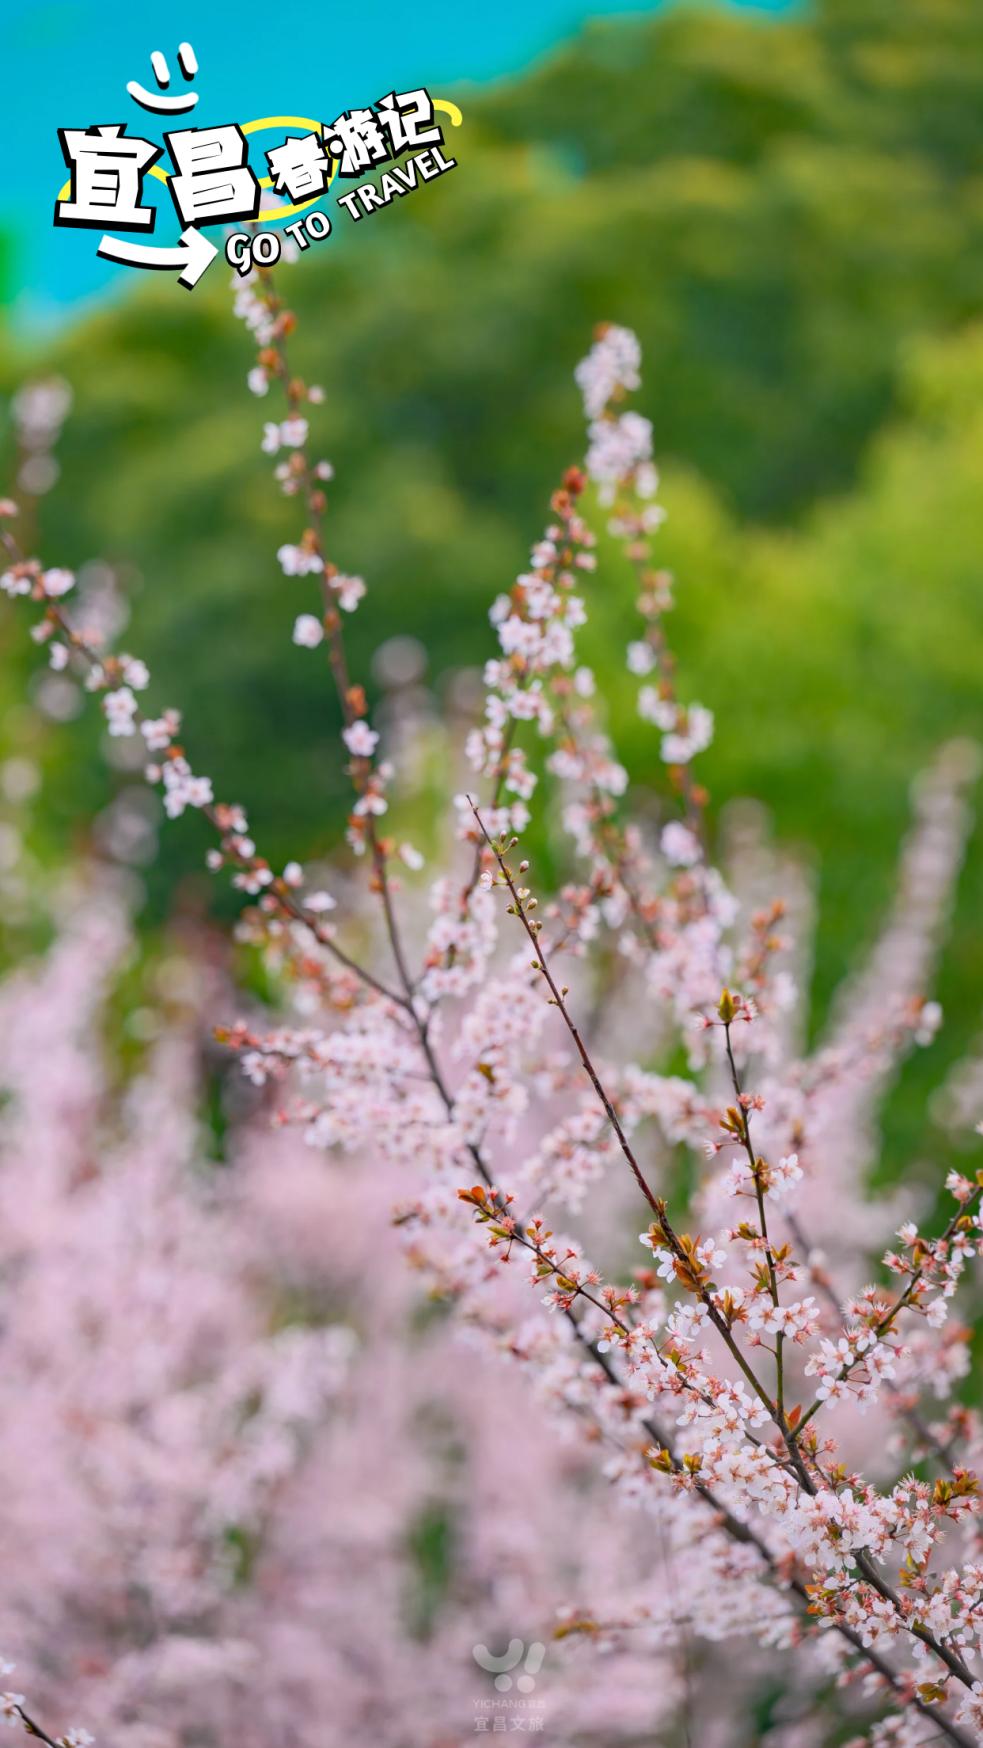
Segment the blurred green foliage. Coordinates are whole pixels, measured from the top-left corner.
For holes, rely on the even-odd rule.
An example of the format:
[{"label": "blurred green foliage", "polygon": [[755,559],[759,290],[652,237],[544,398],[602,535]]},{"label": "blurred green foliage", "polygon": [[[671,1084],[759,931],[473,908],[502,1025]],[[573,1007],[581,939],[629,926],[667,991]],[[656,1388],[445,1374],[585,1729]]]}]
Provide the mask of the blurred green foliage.
[{"label": "blurred green foliage", "polygon": [[[716,710],[720,738],[702,768],[717,799],[754,792],[818,868],[823,909],[816,1014],[885,911],[912,776],[947,736],[980,732],[983,652],[983,330],[972,327],[983,306],[983,10],[958,0],[827,0],[781,21],[699,8],[600,23],[517,82],[459,93],[465,125],[449,139],[460,169],[356,228],[340,213],[333,239],[281,273],[299,317],[294,366],[328,392],[318,424],[338,473],[327,524],[336,562],[367,577],[371,595],[350,629],[354,669],[365,674],[379,638],[406,631],[426,642],[433,689],[491,651],[485,606],[523,565],[561,467],[582,453],[581,415],[570,372],[602,317],[635,326],[646,351],[642,409],[653,415],[669,516],[661,551],[680,580],[672,636],[682,660],[683,690]],[[39,369],[70,378],[77,404],[60,446],[63,481],[42,509],[47,562],[77,565],[99,554],[128,576],[133,618],[124,642],[150,659],[160,701],[185,709],[190,752],[224,796],[246,800],[263,846],[278,858],[331,844],[346,796],[334,711],[319,659],[288,644],[293,614],[311,605],[306,584],[280,576],[274,549],[298,533],[294,506],[277,495],[258,438],[266,406],[245,391],[251,352],[217,265],[193,297],[155,282],[103,306],[36,358],[8,335],[0,359],[4,387]],[[975,1031],[983,969],[979,849],[970,858],[942,993],[954,1024],[908,1074],[891,1114],[893,1147],[921,1144],[925,1085]],[[42,854],[60,852],[112,795],[95,720],[43,734],[47,801],[35,829]],[[613,685],[612,719],[635,781],[653,778],[656,746],[619,678],[633,622],[631,588],[612,558],[593,595],[591,659]],[[198,877],[203,838],[195,821],[168,830],[152,897]],[[38,655],[6,616],[0,703],[15,698]],[[34,717],[11,711],[7,745],[30,748],[39,733]]]}]

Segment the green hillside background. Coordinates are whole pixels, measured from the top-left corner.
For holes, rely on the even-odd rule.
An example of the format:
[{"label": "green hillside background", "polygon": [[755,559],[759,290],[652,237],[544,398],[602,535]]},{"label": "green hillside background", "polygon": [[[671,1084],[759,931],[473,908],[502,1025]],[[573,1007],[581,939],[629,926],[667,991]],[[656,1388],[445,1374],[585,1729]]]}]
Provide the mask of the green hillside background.
[{"label": "green hillside background", "polygon": [[[955,0],[826,0],[783,20],[680,7],[651,19],[601,22],[518,81],[454,93],[466,119],[451,141],[460,170],[311,253],[283,274],[299,319],[296,367],[325,386],[324,449],[338,469],[328,519],[333,556],[371,586],[350,641],[360,673],[380,638],[404,631],[426,642],[433,693],[491,652],[486,605],[523,565],[559,469],[583,449],[572,367],[602,317],[635,326],[646,352],[642,409],[653,417],[669,518],[661,549],[679,584],[672,628],[685,690],[716,710],[719,736],[703,767],[716,802],[754,793],[818,874],[821,915],[814,1021],[885,913],[913,775],[952,734],[983,734],[983,9]],[[161,700],[186,711],[189,748],[223,795],[242,799],[273,856],[323,849],[337,839],[346,795],[334,713],[319,661],[288,643],[293,614],[309,606],[303,583],[280,576],[274,549],[297,532],[292,505],[276,494],[257,438],[265,407],[246,393],[249,339],[231,317],[227,277],[218,264],[192,297],[155,281],[112,301],[41,349],[8,332],[0,356],[4,395],[30,372],[66,375],[76,402],[59,448],[63,478],[40,512],[46,560],[75,566],[100,555],[129,577],[132,615],[125,643],[149,658]],[[49,867],[82,841],[118,782],[100,756],[97,721],[54,728],[17,706],[39,659],[20,617],[1,616],[4,749],[42,757],[46,790],[31,831],[34,850]],[[982,841],[975,838],[940,990],[951,1022],[938,1044],[911,1064],[891,1105],[884,1171],[909,1154],[939,1157],[924,1095],[983,1022]],[[635,719],[621,666],[633,622],[631,584],[611,559],[594,597],[592,660],[613,687],[612,722],[635,783],[651,780],[655,737]],[[185,821],[165,833],[163,865],[148,875],[148,919],[160,919],[172,891],[206,890],[197,825]]]}]

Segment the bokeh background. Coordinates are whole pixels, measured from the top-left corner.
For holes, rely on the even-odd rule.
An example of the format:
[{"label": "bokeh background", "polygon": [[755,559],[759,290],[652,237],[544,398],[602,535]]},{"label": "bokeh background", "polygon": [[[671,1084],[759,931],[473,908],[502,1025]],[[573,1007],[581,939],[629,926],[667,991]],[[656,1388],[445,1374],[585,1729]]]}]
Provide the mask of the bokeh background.
[{"label": "bokeh background", "polygon": [[[126,78],[144,77],[150,48],[193,38],[212,120],[288,111],[326,116],[415,82],[458,101],[465,117],[452,142],[460,170],[285,268],[298,319],[297,366],[325,387],[324,442],[338,473],[328,519],[333,556],[370,583],[370,603],[351,628],[355,663],[367,672],[379,638],[410,636],[427,651],[411,672],[437,713],[461,708],[464,676],[490,652],[486,604],[523,564],[557,470],[583,442],[571,371],[599,318],[636,327],[646,355],[643,409],[653,417],[669,518],[661,548],[679,583],[673,632],[688,690],[716,710],[719,734],[704,771],[717,802],[754,793],[817,876],[821,911],[813,1021],[819,1028],[832,990],[885,915],[913,777],[943,740],[980,733],[983,654],[983,12],[961,0],[818,0],[806,6],[697,5],[608,10],[567,4],[401,7],[379,0],[369,8],[197,8],[191,17],[111,5],[22,8],[10,33],[3,202],[5,309],[0,351],[6,477],[17,467],[11,398],[26,379],[67,381],[73,405],[57,444],[58,483],[39,500],[37,537],[48,563],[110,566],[130,620],[125,642],[148,658],[163,698],[186,710],[193,756],[224,794],[243,798],[274,857],[322,851],[338,838],[345,786],[331,702],[317,663],[288,643],[300,587],[280,575],[273,553],[295,531],[293,506],[273,495],[244,378],[250,355],[220,262],[190,297],[164,276],[118,273],[95,260],[93,235],[54,230],[50,204],[63,173],[54,128],[140,115],[121,94]],[[0,616],[3,813],[41,872],[105,837],[115,798],[133,779],[106,760],[97,714],[43,676],[22,624]],[[966,869],[940,993],[951,1024],[906,1072],[890,1108],[883,1171],[940,1145],[925,1092],[971,1044],[981,1020],[980,842]],[[619,681],[632,607],[630,585],[613,564],[593,615],[592,660],[611,683],[613,724],[633,777],[644,783],[654,745]],[[153,861],[154,820],[132,854],[145,887],[144,928],[156,929],[174,904],[214,904],[201,868],[203,840],[192,821],[166,831]]]}]

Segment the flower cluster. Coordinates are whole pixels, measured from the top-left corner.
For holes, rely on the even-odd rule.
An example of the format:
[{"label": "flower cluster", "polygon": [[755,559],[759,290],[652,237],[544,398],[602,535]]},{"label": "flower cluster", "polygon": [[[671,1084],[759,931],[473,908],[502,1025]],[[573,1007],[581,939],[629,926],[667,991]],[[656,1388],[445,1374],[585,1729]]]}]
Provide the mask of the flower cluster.
[{"label": "flower cluster", "polygon": [[[248,386],[284,399],[261,439],[284,493],[304,509],[305,525],[279,553],[281,571],[317,597],[293,622],[296,643],[326,648],[352,797],[347,839],[368,866],[360,896],[337,910],[315,876],[293,862],[278,877],[258,855],[242,808],[217,803],[176,742],[176,713],[145,719],[138,698],[150,677],[135,658],[93,649],[59,602],[63,590],[9,536],[4,590],[41,604],[37,634],[87,670],[114,734],[140,734],[162,754],[147,776],[163,785],[169,813],[200,807],[220,835],[210,859],[257,901],[243,927],[274,967],[288,1012],[244,1017],[221,1033],[254,1088],[276,1095],[276,1120],[316,1150],[401,1175],[396,1221],[415,1278],[451,1307],[468,1341],[522,1369],[567,1437],[582,1439],[624,1501],[662,1540],[664,1568],[626,1604],[562,1615],[560,1636],[623,1646],[645,1632],[664,1658],[690,1658],[692,1639],[752,1638],[756,1655],[797,1660],[798,1682],[816,1696],[833,1677],[847,1717],[875,1744],[980,1741],[983,1683],[977,1416],[959,1403],[936,1415],[965,1370],[968,1335],[954,1313],[961,1279],[983,1252],[983,1171],[958,1173],[936,1187],[945,1212],[870,1204],[863,1193],[876,1100],[906,1050],[930,1042],[942,1016],[926,991],[938,929],[965,833],[970,759],[950,748],[920,787],[894,915],[821,1047],[807,1054],[795,1040],[798,876],[774,890],[775,857],[745,853],[726,874],[710,860],[706,790],[693,768],[713,737],[712,711],[681,696],[665,628],[673,582],[652,558],[662,517],[648,421],[624,403],[640,384],[640,348],[626,329],[605,327],[577,373],[587,418],[586,459],[563,474],[528,566],[490,610],[499,649],[486,666],[483,716],[466,744],[476,792],[448,797],[454,844],[431,888],[429,923],[403,894],[398,866],[414,862],[384,831],[395,766],[348,660],[342,616],[360,605],[365,585],[332,565],[322,534],[329,465],[310,454],[310,407],[321,399],[286,364],[294,317],[263,272],[236,297],[258,349]],[[659,734],[654,797],[637,810],[582,649],[598,564],[591,515],[602,517],[633,585],[637,616],[626,652],[641,715]],[[568,838],[558,892],[537,891],[523,840],[544,785],[556,797]],[[626,1265],[624,1236],[644,1210],[643,1256]]]}]

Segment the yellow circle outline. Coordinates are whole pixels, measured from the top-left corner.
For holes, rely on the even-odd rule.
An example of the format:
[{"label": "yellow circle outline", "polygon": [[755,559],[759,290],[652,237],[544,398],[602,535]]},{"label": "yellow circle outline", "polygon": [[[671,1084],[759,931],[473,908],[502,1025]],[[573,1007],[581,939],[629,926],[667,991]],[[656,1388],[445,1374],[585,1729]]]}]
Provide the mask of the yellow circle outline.
[{"label": "yellow circle outline", "polygon": [[[244,136],[276,127],[297,128],[323,136],[324,124],[312,119],[293,116],[274,116],[256,119],[240,126]],[[255,223],[272,222],[289,218],[316,203],[326,190],[306,201],[287,206],[260,210]],[[460,126],[463,119],[461,109],[450,100],[434,99],[434,108],[447,114],[453,127]],[[172,173],[155,164],[148,174],[166,185]],[[71,189],[71,178],[65,181],[56,197],[58,201],[68,200]],[[260,188],[269,189],[274,186],[271,177],[262,177],[258,179]],[[329,188],[337,173],[337,160],[331,166],[328,182]]]}]

